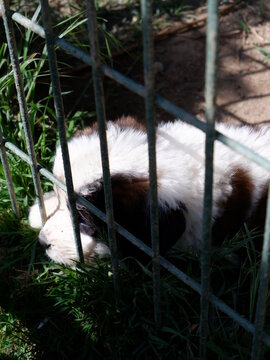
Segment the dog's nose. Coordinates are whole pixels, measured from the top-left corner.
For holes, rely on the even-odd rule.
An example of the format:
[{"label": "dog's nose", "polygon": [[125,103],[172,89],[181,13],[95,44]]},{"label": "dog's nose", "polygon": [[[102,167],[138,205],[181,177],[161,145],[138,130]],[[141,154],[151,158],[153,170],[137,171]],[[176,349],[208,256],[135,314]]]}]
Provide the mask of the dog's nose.
[{"label": "dog's nose", "polygon": [[42,246],[46,249],[45,250],[49,249],[51,246],[51,244],[47,243],[47,242],[40,238],[39,237],[39,241],[41,245]]},{"label": "dog's nose", "polygon": [[46,249],[45,250],[49,249],[51,246],[51,244],[47,242],[42,233],[43,232],[40,232],[39,237],[39,242],[41,245],[42,246]]}]

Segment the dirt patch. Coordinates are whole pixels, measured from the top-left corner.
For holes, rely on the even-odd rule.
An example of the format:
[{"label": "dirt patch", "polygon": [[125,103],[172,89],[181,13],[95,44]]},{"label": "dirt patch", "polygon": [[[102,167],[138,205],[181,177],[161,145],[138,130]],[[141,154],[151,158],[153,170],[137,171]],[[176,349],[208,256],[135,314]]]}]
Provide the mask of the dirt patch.
[{"label": "dirt patch", "polygon": [[[269,41],[270,37],[270,7],[268,3],[265,7],[265,18],[262,22],[258,17],[258,9],[254,6],[250,6],[244,9],[237,14],[231,14],[223,19],[221,26],[221,36],[219,58],[219,66],[218,83],[219,87],[217,101],[219,109],[218,114],[218,119],[222,121],[234,121],[242,123],[261,124],[270,122],[270,88],[266,79],[270,76],[270,45]],[[239,29],[239,17],[245,20],[249,27],[249,32],[242,31],[236,36],[226,36],[227,32],[233,29]]]},{"label": "dirt patch", "polygon": [[[270,124],[270,87],[268,79],[270,78],[270,4],[264,4],[263,18],[259,16],[258,1],[246,2],[229,13],[220,17],[219,62],[217,104],[217,121],[241,124]],[[155,59],[157,67],[156,82],[157,93],[201,119],[205,118],[204,84],[205,62],[205,40],[206,26],[203,25],[184,33],[177,33],[162,40],[158,38],[155,43]],[[107,119],[114,119],[124,115],[132,115],[144,120],[144,102],[140,97],[113,81],[105,77],[104,82]],[[142,49],[139,44],[136,48],[113,59],[113,67],[140,83],[143,83],[143,70]],[[73,93],[65,102],[68,110],[74,100],[74,93],[81,94],[83,89],[89,82],[91,75],[90,69],[85,69],[77,74],[77,81],[72,81]],[[90,85],[79,105],[81,110],[94,111],[94,97]],[[171,115],[157,108],[157,120],[163,120],[172,119]],[[71,84],[64,84],[68,89]]]},{"label": "dirt patch", "polygon": [[[267,79],[270,74],[270,57],[267,57],[267,52],[270,56],[270,46],[266,42],[270,37],[269,9],[265,14],[267,18],[262,22],[258,17],[258,9],[254,6],[247,6],[236,13],[232,13],[221,18],[220,29],[219,54],[218,87],[217,101],[218,109],[217,118],[221,121],[244,123],[264,123],[270,121],[270,90]],[[164,70],[157,78],[157,91],[161,94],[180,106],[199,117],[203,119],[205,110],[204,95],[205,40],[205,27],[184,34],[180,34],[158,44],[156,48],[156,58],[164,64]],[[248,26],[247,30],[243,30],[240,22],[242,18]]]},{"label": "dirt patch", "polygon": [[[263,20],[258,17],[258,7],[255,5],[243,7],[236,12],[231,13],[221,18],[220,27],[219,56],[218,85],[217,103],[218,107],[217,119],[221,121],[242,123],[259,124],[270,122],[270,90],[268,78],[270,77],[270,5],[265,5]],[[184,109],[200,118],[204,118],[205,109],[204,92],[205,44],[205,26],[198,29],[194,29],[184,34],[177,34],[161,41],[156,42],[155,49],[155,56],[161,70],[156,74],[156,88],[158,93]],[[117,86],[107,105],[109,114],[113,115],[117,106],[120,116],[122,112],[143,117],[144,107],[134,95],[122,93],[117,94],[120,89]],[[136,56],[132,55],[130,65],[129,76],[142,83],[141,63],[136,65]],[[157,109],[157,115],[159,119],[171,117]],[[246,31],[241,24],[242,20],[248,25]]]}]

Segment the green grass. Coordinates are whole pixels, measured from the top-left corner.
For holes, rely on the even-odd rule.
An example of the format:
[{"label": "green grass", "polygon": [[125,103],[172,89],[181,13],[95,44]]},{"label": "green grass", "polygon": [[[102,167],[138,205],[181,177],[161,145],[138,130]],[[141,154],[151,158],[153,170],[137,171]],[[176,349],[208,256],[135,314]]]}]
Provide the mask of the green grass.
[{"label": "green grass", "polygon": [[[0,217],[1,254],[0,269],[0,333],[0,353],[13,355],[23,359],[75,358],[80,359],[129,359],[161,359],[166,358],[183,359],[197,356],[199,341],[199,296],[166,271],[162,271],[161,284],[162,326],[160,333],[156,333],[153,318],[153,311],[151,269],[133,265],[130,271],[127,260],[121,262],[120,273],[120,301],[116,305],[115,300],[110,261],[105,259],[101,260],[94,266],[82,266],[80,270],[57,265],[44,258],[43,252],[37,244],[37,232],[29,228],[26,222],[19,221],[11,214]],[[240,234],[234,240],[234,244],[226,248],[226,255],[234,253],[232,249],[241,246],[249,255],[239,268],[224,260],[224,248],[216,251],[212,274],[213,291],[234,308],[247,316],[254,314],[254,291],[257,287],[259,256],[253,248],[250,234]],[[210,306],[209,326],[210,334],[208,344],[209,358],[222,359],[237,359],[246,357],[250,352],[251,336],[235,324],[232,320]],[[198,281],[200,273],[199,259],[193,254],[174,253],[170,260]]]},{"label": "green grass", "polygon": [[[35,146],[35,152],[39,163],[46,168],[51,169],[55,148],[59,141],[57,131],[57,125],[54,108],[52,92],[50,84],[48,65],[44,44],[30,31],[26,29],[24,33],[20,33],[19,42],[17,46],[21,72],[22,72],[26,102],[29,115],[30,127]],[[16,145],[27,154],[27,150],[23,125],[19,110],[15,85],[13,74],[8,52],[7,44],[3,43],[0,46],[0,73],[5,75],[0,78],[0,126],[4,137],[9,141]],[[24,216],[26,214],[26,210],[33,201],[34,197],[34,190],[30,167],[22,160],[16,156],[8,152],[9,163],[12,175],[13,182],[18,201],[22,208]],[[83,127],[85,119],[93,118],[95,112],[72,110],[66,115],[67,125],[66,129],[68,139],[79,127]],[[5,211],[6,206],[9,202],[9,198],[3,172],[2,166],[0,164],[0,211]],[[59,62],[60,77],[63,78],[61,74],[70,65]],[[49,182],[43,179],[42,183],[44,191],[48,191],[52,186]],[[80,25],[76,17],[74,28],[70,24],[70,29],[62,35],[66,35],[75,28]],[[80,97],[77,101],[77,105],[79,105]]]}]

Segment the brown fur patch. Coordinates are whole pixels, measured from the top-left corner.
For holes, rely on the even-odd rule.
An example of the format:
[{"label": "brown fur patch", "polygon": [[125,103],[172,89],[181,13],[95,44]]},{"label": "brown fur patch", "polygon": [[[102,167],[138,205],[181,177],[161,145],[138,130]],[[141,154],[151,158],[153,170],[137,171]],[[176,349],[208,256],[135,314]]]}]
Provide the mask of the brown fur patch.
[{"label": "brown fur patch", "polygon": [[79,137],[84,135],[87,136],[92,135],[94,133],[98,132],[98,123],[96,122],[90,127],[86,127],[85,129],[76,131],[76,134],[75,132],[74,137]]},{"label": "brown fur patch", "polygon": [[[133,117],[129,116],[122,116],[122,117],[115,121],[115,124],[119,126],[121,129],[132,128],[139,131],[144,132],[146,132],[146,128],[144,124],[140,123],[138,120]],[[75,137],[79,137],[84,135],[88,136],[93,134],[94,133],[98,132],[98,124],[96,121],[93,125],[82,130],[78,130],[74,135]]]},{"label": "brown fur patch", "polygon": [[124,207],[130,207],[132,203],[135,205],[140,199],[142,196],[144,197],[148,194],[149,190],[149,178],[142,178],[130,177],[119,175],[115,175],[112,179],[112,184],[113,198],[120,200],[124,203]]},{"label": "brown fur patch", "polygon": [[218,205],[223,211],[222,215],[214,221],[212,232],[213,242],[214,246],[215,245],[221,244],[227,237],[231,237],[236,234],[243,224],[247,219],[247,213],[250,208],[252,200],[252,195],[254,188],[254,184],[249,174],[246,170],[239,167],[234,170],[231,177],[232,192],[230,197],[226,199],[219,199]]},{"label": "brown fur patch", "polygon": [[118,119],[115,123],[123,129],[128,128],[133,128],[142,132],[146,132],[146,129],[145,124],[142,123],[133,117],[129,116],[122,116],[122,117]]},{"label": "brown fur patch", "polygon": [[[149,246],[151,246],[151,231],[149,201],[149,178],[138,178],[123,174],[116,174],[111,177],[114,217],[116,222],[118,223]],[[184,205],[180,203],[178,209],[168,209],[161,206],[158,207],[159,221],[160,253],[164,255],[177,241],[181,236],[185,230],[186,225],[184,213]],[[96,207],[105,212],[105,202],[104,195],[103,180],[101,179],[96,182],[87,186],[83,191],[85,197],[89,201]],[[77,204],[80,221],[86,224],[86,227],[103,229],[107,226],[100,221],[93,215],[92,215],[82,206]],[[142,260],[145,256],[138,249],[127,240],[119,236],[119,243],[121,251],[124,256],[132,256]]]}]

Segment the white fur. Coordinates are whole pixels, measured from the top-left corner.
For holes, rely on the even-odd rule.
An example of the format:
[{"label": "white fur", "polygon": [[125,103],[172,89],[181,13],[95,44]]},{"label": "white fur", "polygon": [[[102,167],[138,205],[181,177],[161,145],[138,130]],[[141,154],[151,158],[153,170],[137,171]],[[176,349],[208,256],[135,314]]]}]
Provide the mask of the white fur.
[{"label": "white fur", "polygon": [[[205,134],[199,130],[179,121],[159,124],[157,131],[157,144],[158,200],[165,207],[176,209],[179,205],[179,201],[187,207],[186,228],[185,232],[179,240],[179,245],[185,248],[191,245],[197,249],[201,249],[205,161],[204,149],[205,145]],[[233,172],[239,167],[247,171],[255,186],[252,196],[252,206],[247,211],[247,217],[251,215],[261,195],[262,189],[269,180],[269,172],[240,155],[216,140],[214,154],[214,167],[213,210],[212,214],[213,222],[220,214],[221,210],[218,206],[218,201],[229,197],[232,193],[231,178]],[[144,132],[131,128],[123,128],[112,122],[107,123],[107,136],[111,174],[126,174],[138,177],[148,177],[148,150],[147,137]],[[57,262],[71,264],[72,260],[77,259],[74,239],[69,212],[66,206],[66,194],[58,188],[56,194],[59,201],[59,209],[50,217],[40,233],[40,238],[52,245],[47,251],[48,256]],[[95,132],[89,135],[82,135],[71,139],[68,144],[71,165],[75,191],[79,193],[81,188],[102,177],[102,171],[100,149],[98,134]],[[216,127],[220,132],[240,142],[270,160],[270,130],[266,128],[257,132],[252,131],[247,127],[235,128],[220,124]],[[81,233],[85,258],[89,260],[92,254],[99,251],[95,240],[90,236]],[[53,169],[54,175],[62,181],[65,181],[61,154],[61,150],[58,146]],[[34,214],[38,217],[36,204],[30,210],[29,218],[31,226],[39,224],[34,218]],[[51,208],[50,198],[45,200],[49,213]],[[103,252],[108,252],[106,246]],[[51,199],[55,199],[53,195]]]},{"label": "white fur", "polygon": [[[59,200],[54,191],[53,191],[46,193],[44,196],[44,201],[47,218],[49,218],[55,213],[59,206]],[[32,206],[31,206],[28,218],[29,223],[32,228],[41,229],[42,227],[42,221],[38,203],[36,198],[34,205]]]},{"label": "white fur", "polygon": [[[50,247],[46,248],[46,254],[53,260],[58,263],[61,263],[72,266],[74,265],[74,260],[77,260],[75,243],[70,213],[67,208],[58,210],[46,223],[40,232],[39,236],[40,242],[50,243]],[[81,233],[81,241],[85,260],[89,263],[96,254],[104,254],[108,253],[108,248],[103,244],[98,243],[90,236]]]}]

